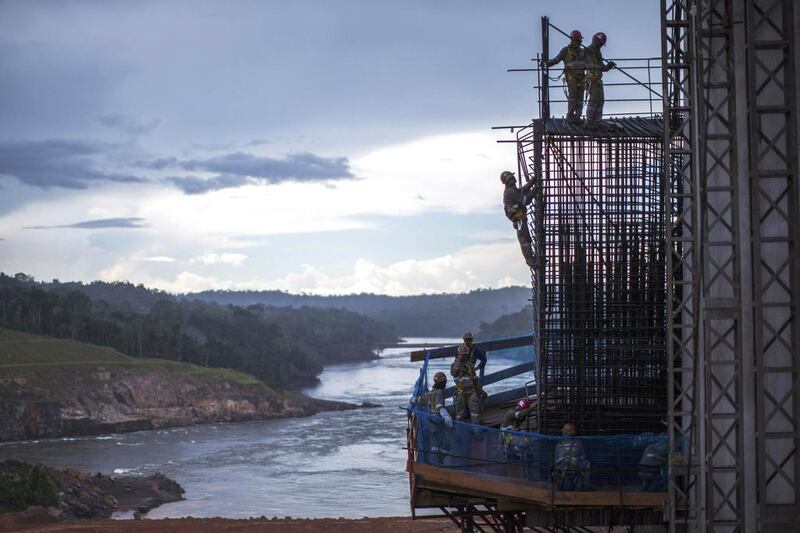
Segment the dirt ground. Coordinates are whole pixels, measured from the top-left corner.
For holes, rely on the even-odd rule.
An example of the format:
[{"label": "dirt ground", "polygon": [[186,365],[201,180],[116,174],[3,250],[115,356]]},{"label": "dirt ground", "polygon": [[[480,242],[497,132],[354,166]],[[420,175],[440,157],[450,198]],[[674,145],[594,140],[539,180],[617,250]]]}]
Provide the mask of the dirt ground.
[{"label": "dirt ground", "polygon": [[40,515],[36,517],[8,513],[0,516],[0,531],[29,532],[162,532],[178,533],[229,532],[303,533],[316,532],[333,533],[337,532],[354,533],[390,532],[441,533],[458,531],[449,520],[437,518],[412,520],[408,517],[368,518],[354,520],[344,519],[259,519],[237,520],[216,518],[210,519],[189,518],[185,519],[133,520],[86,520],[64,521],[44,518]]}]

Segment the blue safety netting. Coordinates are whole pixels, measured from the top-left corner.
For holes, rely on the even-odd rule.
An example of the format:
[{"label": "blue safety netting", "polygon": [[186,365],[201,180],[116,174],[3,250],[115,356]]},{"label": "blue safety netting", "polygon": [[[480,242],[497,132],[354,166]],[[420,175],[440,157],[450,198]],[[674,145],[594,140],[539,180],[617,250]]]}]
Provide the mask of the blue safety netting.
[{"label": "blue safety netting", "polygon": [[454,420],[450,428],[438,413],[428,412],[427,395],[431,381],[429,377],[429,362],[426,358],[415,383],[407,409],[415,426],[415,442],[408,443],[414,450],[418,462],[475,473],[499,476],[559,490],[601,490],[654,491],[666,490],[666,435],[653,433],[570,437],[547,435],[530,431],[514,431],[487,427]]}]

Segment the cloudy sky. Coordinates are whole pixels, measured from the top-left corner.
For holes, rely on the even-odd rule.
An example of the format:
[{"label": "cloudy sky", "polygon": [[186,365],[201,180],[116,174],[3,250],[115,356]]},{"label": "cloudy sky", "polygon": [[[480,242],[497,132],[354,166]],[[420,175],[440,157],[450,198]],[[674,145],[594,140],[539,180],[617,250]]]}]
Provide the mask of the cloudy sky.
[{"label": "cloudy sky", "polygon": [[658,1],[315,0],[271,1],[0,1],[0,272],[26,272],[39,279],[129,281],[176,292],[209,289],[278,289],[319,293],[375,292],[393,294],[451,291],[529,283],[513,231],[502,214],[499,171],[516,166],[513,145],[495,143],[509,136],[489,126],[527,123],[536,112],[533,74],[505,72],[507,68],[529,68],[539,40],[539,17],[548,13],[556,26],[608,33],[607,57],[653,56],[659,53]]}]

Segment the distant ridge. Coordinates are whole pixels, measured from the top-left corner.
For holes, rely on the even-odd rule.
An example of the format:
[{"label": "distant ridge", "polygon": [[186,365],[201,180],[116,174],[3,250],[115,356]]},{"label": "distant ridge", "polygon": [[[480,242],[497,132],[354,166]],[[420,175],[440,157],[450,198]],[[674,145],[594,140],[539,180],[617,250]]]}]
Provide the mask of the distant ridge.
[{"label": "distant ridge", "polygon": [[475,330],[483,323],[491,323],[501,316],[518,312],[529,304],[530,288],[517,286],[497,289],[479,289],[465,293],[451,294],[427,294],[407,296],[390,296],[364,293],[351,295],[324,296],[304,294],[297,295],[279,291],[207,291],[181,295],[181,298],[244,306],[259,304],[278,307],[313,307],[346,309],[392,325],[401,336],[460,336],[466,329]]}]

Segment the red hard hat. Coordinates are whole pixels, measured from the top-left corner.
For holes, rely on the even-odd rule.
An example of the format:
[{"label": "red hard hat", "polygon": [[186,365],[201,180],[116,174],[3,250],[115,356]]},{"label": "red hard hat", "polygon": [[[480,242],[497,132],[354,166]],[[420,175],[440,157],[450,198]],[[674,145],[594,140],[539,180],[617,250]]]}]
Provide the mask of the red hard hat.
[{"label": "red hard hat", "polygon": [[607,38],[606,34],[602,32],[597,32],[599,33],[594,34],[593,39],[595,39],[603,45],[605,45],[607,41]]},{"label": "red hard hat", "polygon": [[583,39],[582,35],[580,31],[576,29],[577,30],[572,30],[569,35],[570,39],[582,41]]},{"label": "red hard hat", "polygon": [[435,374],[433,378],[434,382],[445,382],[447,381],[447,377],[444,373],[440,371]]},{"label": "red hard hat", "polygon": [[529,400],[526,398],[522,398],[517,402],[516,406],[517,410],[523,410],[529,408],[530,406]]}]

